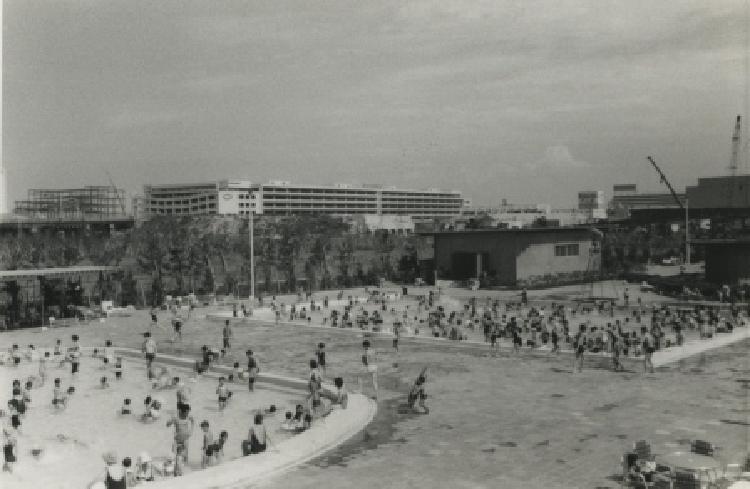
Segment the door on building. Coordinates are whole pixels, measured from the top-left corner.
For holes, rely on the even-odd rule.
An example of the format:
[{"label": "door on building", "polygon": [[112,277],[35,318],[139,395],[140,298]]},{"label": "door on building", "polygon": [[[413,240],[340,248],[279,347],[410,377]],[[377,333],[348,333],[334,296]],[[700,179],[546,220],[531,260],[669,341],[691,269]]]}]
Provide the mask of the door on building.
[{"label": "door on building", "polygon": [[451,255],[451,279],[456,280],[466,280],[472,278],[480,278],[489,271],[489,253],[463,252],[456,252]]}]

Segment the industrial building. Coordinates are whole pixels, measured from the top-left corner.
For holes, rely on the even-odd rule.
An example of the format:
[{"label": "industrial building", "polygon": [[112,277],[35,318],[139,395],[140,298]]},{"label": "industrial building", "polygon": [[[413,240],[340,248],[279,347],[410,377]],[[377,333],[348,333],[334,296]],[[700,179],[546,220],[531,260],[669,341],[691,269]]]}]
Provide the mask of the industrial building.
[{"label": "industrial building", "polygon": [[435,269],[439,280],[462,281],[478,277],[491,285],[512,286],[531,286],[578,281],[598,276],[600,268],[599,244],[595,233],[588,227],[555,227],[549,228],[505,229],[488,229],[464,231],[449,231],[433,233]]},{"label": "industrial building", "polygon": [[687,186],[686,191],[690,209],[713,209],[744,208],[750,210],[750,175],[736,175],[734,176],[723,176],[703,178],[699,178],[696,186]]},{"label": "industrial building", "polygon": [[247,181],[224,181],[194,184],[144,185],[144,194],[139,204],[145,217],[159,215],[247,215],[253,210],[255,214],[277,216],[307,214],[343,214],[405,215],[417,219],[454,216],[460,214],[464,201],[459,191],[445,191],[436,189],[422,190],[411,190],[375,185],[356,185],[346,184],[324,185],[301,185],[283,181],[273,181],[263,184],[253,184]]},{"label": "industrial building", "polygon": [[64,189],[28,189],[27,199],[15,201],[14,213],[19,216],[43,220],[62,219],[106,219],[116,217],[122,217],[126,216],[125,192],[112,186],[86,186],[82,188]]},{"label": "industrial building", "polygon": [[[636,184],[618,184],[613,186],[613,197],[610,201],[607,212],[610,219],[626,219],[630,217],[633,211],[639,211],[649,209],[681,209],[675,200],[671,193],[638,193]],[[685,198],[685,194],[677,194],[678,199],[684,203]]]},{"label": "industrial building", "polygon": [[702,246],[705,251],[705,277],[707,281],[719,285],[725,285],[750,284],[750,237],[740,237],[731,239],[712,239],[692,240],[691,243],[695,246]]}]

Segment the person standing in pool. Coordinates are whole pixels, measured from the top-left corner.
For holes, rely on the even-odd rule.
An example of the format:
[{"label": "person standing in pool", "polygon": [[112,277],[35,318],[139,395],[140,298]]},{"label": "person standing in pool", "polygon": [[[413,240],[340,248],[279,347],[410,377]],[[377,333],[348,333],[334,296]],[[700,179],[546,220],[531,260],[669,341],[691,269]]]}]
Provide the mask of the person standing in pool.
[{"label": "person standing in pool", "polygon": [[325,344],[321,342],[322,343],[318,343],[318,347],[315,353],[317,360],[317,364],[323,376],[326,374],[326,359]]},{"label": "person standing in pool", "polygon": [[73,344],[68,350],[68,354],[70,358],[71,364],[71,374],[75,376],[79,373],[81,351],[79,343],[79,339],[78,335],[72,335]]},{"label": "person standing in pool", "polygon": [[182,340],[182,330],[183,322],[182,318],[178,313],[173,319],[173,325],[175,337],[175,340]]},{"label": "person standing in pool", "polygon": [[248,387],[250,392],[254,391],[254,387],[255,383],[259,370],[259,365],[256,359],[253,355],[253,350],[247,350],[246,352],[248,364],[247,373],[248,371]]},{"label": "person standing in pool", "polygon": [[429,408],[425,404],[426,394],[424,389],[425,377],[420,375],[411,389],[408,396],[408,402],[409,408],[416,412],[417,412],[417,403],[423,410],[425,414],[429,414]]},{"label": "person standing in pool", "polygon": [[573,346],[575,350],[575,358],[573,372],[574,374],[576,371],[582,372],[584,360],[584,354],[586,347],[587,342],[586,327],[584,324],[581,324],[578,333],[575,338]]},{"label": "person standing in pool", "polygon": [[247,439],[243,441],[243,455],[259,454],[266,450],[268,438],[266,429],[263,423],[263,415],[259,413],[254,416],[254,423],[249,430]]},{"label": "person standing in pool", "polygon": [[227,319],[223,328],[222,333],[223,343],[223,348],[228,352],[231,348],[231,339],[233,336],[232,330],[230,325],[230,321],[231,320]]},{"label": "person standing in pool", "polygon": [[147,333],[143,333],[145,340],[142,345],[142,351],[145,355],[146,360],[147,364],[147,372],[150,371],[151,366],[155,358],[157,351],[157,346],[150,333],[146,332]]},{"label": "person standing in pool", "polygon": [[190,406],[190,390],[188,386],[178,377],[176,377],[177,385],[176,395],[177,403],[176,407],[178,412],[183,409],[187,409],[189,412]]},{"label": "person standing in pool", "polygon": [[649,331],[645,331],[644,334],[642,345],[644,356],[644,371],[647,373],[654,373],[654,369],[652,361],[652,356],[654,352],[654,341],[652,336]]},{"label": "person standing in pool", "polygon": [[17,460],[17,441],[13,431],[5,427],[3,430],[3,451],[4,461],[2,469],[4,471],[12,473],[15,464]]},{"label": "person standing in pool", "polygon": [[189,452],[188,450],[189,440],[193,432],[195,423],[194,419],[190,414],[190,406],[184,405],[178,409],[178,416],[169,420],[166,425],[167,427],[174,426],[174,438],[173,451],[176,457],[181,456],[185,465],[187,465]]},{"label": "person standing in pool", "polygon": [[152,307],[150,311],[152,329],[157,326],[158,320],[157,312],[157,308],[156,307]]},{"label": "person standing in pool", "polygon": [[[364,368],[369,375],[370,373],[373,388],[375,393],[374,398],[377,399],[378,395],[378,388],[377,373],[378,367],[375,361],[374,355],[370,349],[370,340],[363,340],[363,352],[361,359]],[[360,392],[363,389],[361,376],[359,379],[360,387]]]}]

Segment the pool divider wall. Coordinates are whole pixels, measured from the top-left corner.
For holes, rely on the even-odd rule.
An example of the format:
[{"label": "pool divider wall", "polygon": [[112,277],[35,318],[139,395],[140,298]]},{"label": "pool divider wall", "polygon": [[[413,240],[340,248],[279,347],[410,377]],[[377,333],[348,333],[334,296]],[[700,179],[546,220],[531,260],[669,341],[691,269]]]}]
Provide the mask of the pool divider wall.
[{"label": "pool divider wall", "polygon": [[[375,416],[377,409],[377,404],[366,396],[350,392],[347,409],[334,409],[326,416],[320,419],[309,429],[274,445],[273,436],[269,436],[271,442],[268,450],[263,453],[224,462],[221,465],[189,473],[185,476],[161,480],[149,483],[147,487],[157,489],[192,489],[219,488],[224,489],[243,488],[280,475],[332,449],[348,440],[367,426]],[[256,382],[297,390],[307,395],[307,381],[269,373],[260,373]],[[193,360],[167,355],[158,354],[155,361],[189,369],[193,367]],[[138,359],[142,359],[142,353],[135,349],[116,347],[116,351],[123,356]],[[228,375],[233,369],[223,366],[214,366],[211,371]],[[323,394],[329,398],[333,395],[334,385],[325,383]],[[248,417],[248,428],[252,422]]]}]

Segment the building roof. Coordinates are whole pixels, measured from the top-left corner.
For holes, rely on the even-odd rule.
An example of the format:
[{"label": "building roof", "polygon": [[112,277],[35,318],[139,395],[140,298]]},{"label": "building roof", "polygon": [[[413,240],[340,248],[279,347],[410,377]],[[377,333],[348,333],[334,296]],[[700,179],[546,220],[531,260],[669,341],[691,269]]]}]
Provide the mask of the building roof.
[{"label": "building roof", "polygon": [[740,237],[736,238],[715,238],[695,239],[691,239],[689,243],[696,245],[726,245],[745,244],[750,245],[750,237]]},{"label": "building roof", "polygon": [[519,228],[510,229],[498,228],[474,229],[437,231],[425,232],[420,234],[435,235],[443,235],[474,234],[486,234],[490,233],[505,234],[515,234],[538,233],[550,232],[554,233],[577,232],[593,232],[592,226],[569,226],[565,227],[547,227]]},{"label": "building roof", "polygon": [[19,278],[36,277],[50,277],[61,276],[78,275],[84,273],[110,272],[119,270],[119,267],[101,266],[77,266],[73,267],[62,267],[34,269],[12,270],[4,270],[0,271],[0,280],[10,280]]}]

